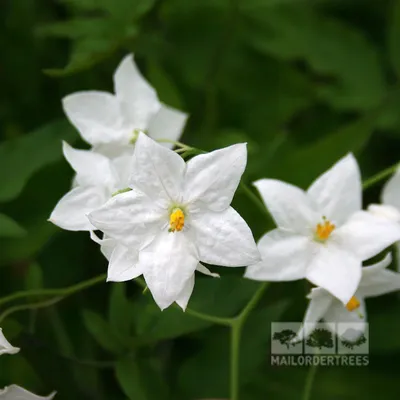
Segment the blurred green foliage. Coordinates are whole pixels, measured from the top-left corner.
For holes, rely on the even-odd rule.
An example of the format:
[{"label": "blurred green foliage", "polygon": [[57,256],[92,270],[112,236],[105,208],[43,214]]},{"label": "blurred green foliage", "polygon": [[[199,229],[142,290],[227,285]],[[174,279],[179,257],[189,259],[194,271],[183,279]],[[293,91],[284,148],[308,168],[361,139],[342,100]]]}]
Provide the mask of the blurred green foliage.
[{"label": "blurred green foliage", "polygon": [[[133,51],[142,71],[156,88],[162,101],[191,113],[182,141],[207,150],[247,140],[250,160],[243,179],[248,182],[261,177],[277,177],[307,188],[312,180],[348,151],[356,152],[366,178],[400,159],[400,0],[386,0],[3,0],[0,4],[0,254],[0,297],[21,289],[64,287],[105,272],[107,263],[86,233],[63,232],[46,221],[53,207],[70,186],[73,173],[61,156],[61,140],[83,147],[78,135],[62,115],[60,100],[65,94],[84,89],[112,90],[112,72],[124,54]],[[42,394],[57,389],[57,399],[194,400],[204,398],[229,398],[229,331],[172,308],[161,313],[148,294],[132,281],[125,284],[101,284],[47,309],[18,313],[5,320],[3,328],[10,341],[23,349],[19,355],[0,357],[0,387],[15,383]],[[305,309],[307,288],[304,282],[272,284],[243,330],[240,373],[241,400],[276,399],[299,399],[308,368],[276,368],[269,366],[270,321],[301,321]],[[361,368],[322,367],[317,373],[313,399],[398,399],[400,394],[400,301],[396,294],[368,301],[370,320],[370,366]],[[198,276],[190,308],[220,316],[234,316],[241,310],[258,286],[241,278],[242,270],[214,268],[222,276],[221,280]],[[253,228],[256,238],[273,227],[239,190],[233,204]],[[379,201],[379,186],[367,191],[364,202]]]}]

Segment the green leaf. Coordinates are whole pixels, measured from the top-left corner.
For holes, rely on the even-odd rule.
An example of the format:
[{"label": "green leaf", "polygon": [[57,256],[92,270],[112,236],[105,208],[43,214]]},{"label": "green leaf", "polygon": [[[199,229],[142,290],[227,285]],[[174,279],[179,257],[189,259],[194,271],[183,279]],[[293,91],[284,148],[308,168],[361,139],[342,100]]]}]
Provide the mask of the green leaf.
[{"label": "green leaf", "polygon": [[356,27],[316,11],[309,6],[304,4],[261,9],[257,8],[245,10],[247,21],[246,27],[248,43],[262,53],[284,60],[290,61],[303,60],[317,74],[315,86],[319,97],[339,110],[348,109],[366,110],[378,104],[386,91],[384,72],[376,49]]},{"label": "green leaf", "polygon": [[129,399],[134,400],[152,400],[167,399],[168,388],[160,372],[159,365],[153,360],[145,359],[131,359],[125,358],[118,361],[115,371],[117,379],[122,389]]},{"label": "green leaf", "polygon": [[113,353],[121,353],[123,350],[123,345],[122,345],[105,319],[99,314],[89,310],[83,310],[82,313],[84,323],[86,328],[99,345],[105,349]]},{"label": "green leaf", "polygon": [[131,319],[127,317],[127,310],[131,310],[131,305],[126,296],[126,285],[123,283],[113,283],[111,287],[111,291],[109,309],[109,319],[111,327],[116,335],[122,340],[126,340],[130,338]]},{"label": "green leaf", "polygon": [[77,138],[77,134],[66,121],[56,121],[45,126],[27,135],[22,136],[15,139],[6,141],[0,145],[0,201],[9,201],[18,196],[31,176],[46,165],[56,162],[62,157],[62,150],[61,141],[65,140],[71,143]]},{"label": "green leaf", "polygon": [[400,22],[400,0],[394,0],[393,3],[389,24],[388,37],[388,48],[391,64],[391,65],[399,80],[400,76]]},{"label": "green leaf", "polygon": [[8,238],[22,237],[26,235],[26,231],[15,221],[11,218],[5,215],[0,213],[0,237],[10,237]]},{"label": "green leaf", "polygon": [[342,157],[351,152],[358,152],[365,146],[373,131],[375,121],[372,111],[368,116],[360,119],[343,127],[335,132],[331,133],[307,146],[297,147],[287,152],[286,156],[279,155],[279,160],[277,156],[271,168],[275,173],[278,179],[287,180],[294,184],[305,187],[311,184],[313,180],[330,167]]}]

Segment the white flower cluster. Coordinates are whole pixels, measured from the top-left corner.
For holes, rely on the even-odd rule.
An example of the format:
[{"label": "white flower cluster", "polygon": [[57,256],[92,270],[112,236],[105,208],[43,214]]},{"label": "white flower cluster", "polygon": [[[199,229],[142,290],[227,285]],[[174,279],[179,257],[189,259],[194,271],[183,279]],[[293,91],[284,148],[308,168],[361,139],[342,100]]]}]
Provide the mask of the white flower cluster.
[{"label": "white flower cluster", "polygon": [[[278,180],[262,179],[254,183],[278,227],[265,234],[256,246],[249,226],[230,205],[245,168],[247,159],[246,144],[239,144],[193,157],[186,164],[181,156],[171,149],[181,135],[187,116],[160,103],[154,90],[140,73],[130,54],[121,63],[114,75],[115,95],[99,92],[85,92],[69,95],[63,101],[64,109],[69,119],[92,148],[88,151],[73,149],[64,143],[64,155],[76,173],[71,191],[59,201],[49,220],[64,229],[90,231],[92,239],[101,245],[101,250],[109,261],[108,281],[126,281],[142,275],[158,306],[163,310],[175,302],[184,310],[193,291],[196,271],[215,277],[202,263],[228,267],[247,266],[245,278],[262,281],[287,281],[305,278],[317,287],[309,294],[310,303],[305,316],[305,322],[332,321],[365,321],[366,313],[363,299],[400,289],[400,274],[386,270],[391,261],[390,254],[375,265],[362,267],[363,263],[400,239],[400,172],[389,182],[384,191],[382,205],[371,205],[367,211],[362,211],[362,182],[357,162],[352,154],[347,155],[314,182],[307,191]],[[95,229],[104,232],[101,239],[94,233]]]}]

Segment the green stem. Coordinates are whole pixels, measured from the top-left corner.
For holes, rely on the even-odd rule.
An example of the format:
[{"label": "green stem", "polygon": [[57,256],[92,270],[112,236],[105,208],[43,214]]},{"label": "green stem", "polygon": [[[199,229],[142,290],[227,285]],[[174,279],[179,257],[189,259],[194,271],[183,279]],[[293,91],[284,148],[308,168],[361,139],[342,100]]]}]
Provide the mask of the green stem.
[{"label": "green stem", "polygon": [[0,325],[4,319],[10,315],[16,312],[28,310],[36,310],[36,309],[48,307],[55,304],[64,299],[64,296],[61,296],[39,302],[22,305],[14,306],[9,308],[0,315]]},{"label": "green stem", "polygon": [[239,393],[240,389],[239,378],[239,360],[240,344],[242,325],[241,320],[237,320],[231,327],[231,357],[230,380],[230,400],[239,400]]},{"label": "green stem", "polygon": [[183,143],[178,141],[174,141],[169,139],[157,139],[157,142],[162,143],[169,143],[174,145],[182,149],[190,150],[191,148],[191,147]]},{"label": "green stem", "polygon": [[230,378],[230,400],[239,400],[240,383],[239,380],[239,368],[241,331],[247,318],[259,301],[270,283],[264,282],[259,287],[250,300],[238,316],[231,322],[231,342],[230,355],[231,359]]},{"label": "green stem", "polygon": [[317,366],[318,365],[314,364],[310,366],[306,380],[306,381],[302,398],[302,400],[310,400],[311,398],[312,388],[316,373],[317,369]]},{"label": "green stem", "polygon": [[61,296],[65,297],[95,285],[101,282],[104,282],[106,278],[106,274],[102,274],[93,278],[65,288],[55,289],[43,289],[24,291],[16,292],[6,297],[0,298],[0,305],[1,305],[23,298],[29,297],[50,296]]},{"label": "green stem", "polygon": [[396,164],[380,172],[368,179],[363,183],[363,190],[367,189],[382,180],[394,173],[396,172],[400,165],[400,163],[396,163]]},{"label": "green stem", "polygon": [[219,317],[202,313],[189,308],[186,308],[186,313],[200,319],[213,323],[220,325],[227,326],[232,326],[234,321],[236,321],[232,318],[227,318]]}]

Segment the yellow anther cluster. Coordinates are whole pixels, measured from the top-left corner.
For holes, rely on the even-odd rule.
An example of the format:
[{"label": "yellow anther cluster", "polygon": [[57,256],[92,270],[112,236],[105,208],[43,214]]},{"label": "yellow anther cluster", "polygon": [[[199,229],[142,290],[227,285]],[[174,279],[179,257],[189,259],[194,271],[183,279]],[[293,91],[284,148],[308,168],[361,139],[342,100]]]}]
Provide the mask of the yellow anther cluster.
[{"label": "yellow anther cluster", "polygon": [[324,218],[324,222],[323,223],[319,223],[316,228],[316,238],[319,240],[324,241],[328,239],[335,227],[336,226],[329,221]]},{"label": "yellow anther cluster", "polygon": [[170,215],[170,227],[169,231],[171,232],[180,231],[182,230],[184,226],[185,218],[183,211],[179,208],[175,208]]},{"label": "yellow anther cluster", "polygon": [[351,312],[359,308],[360,307],[360,303],[358,299],[354,296],[349,300],[349,301],[346,306],[346,309]]}]

